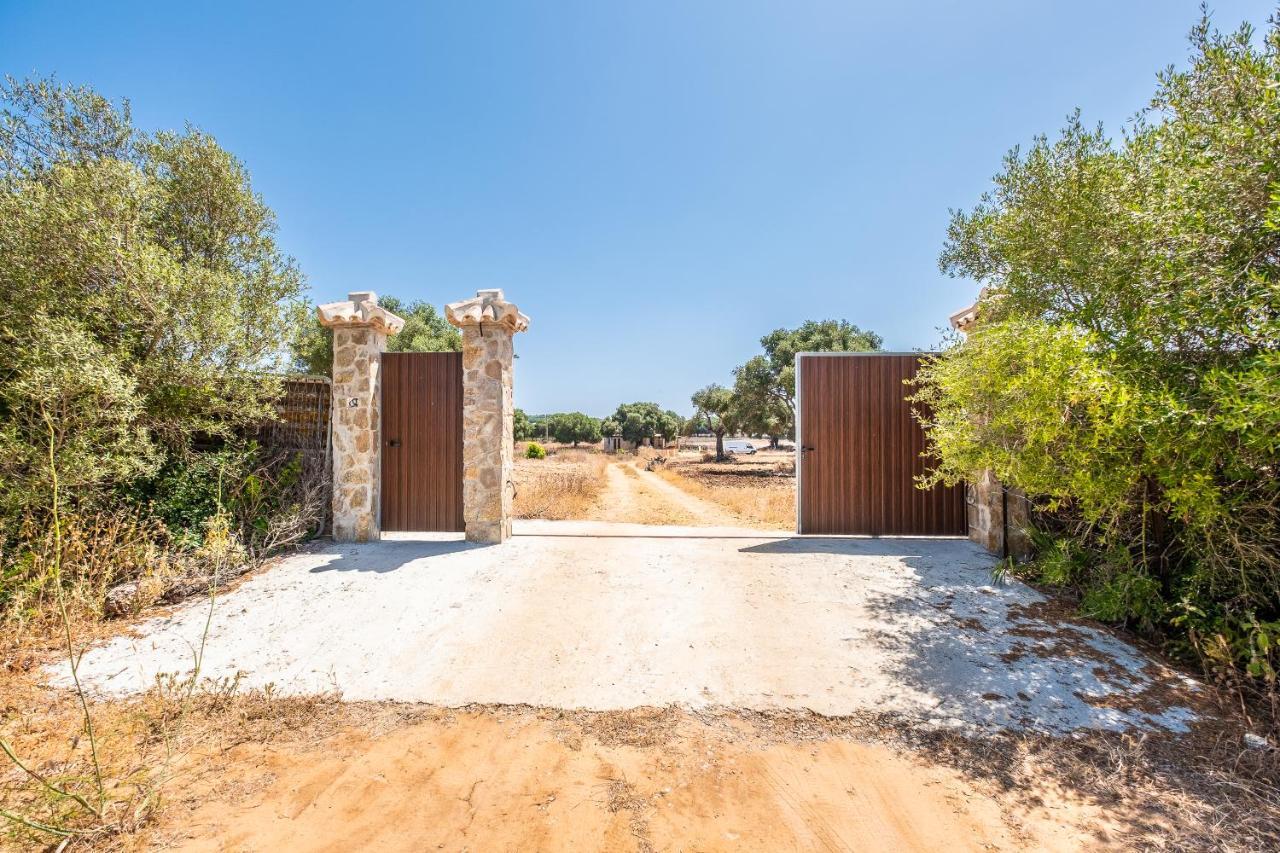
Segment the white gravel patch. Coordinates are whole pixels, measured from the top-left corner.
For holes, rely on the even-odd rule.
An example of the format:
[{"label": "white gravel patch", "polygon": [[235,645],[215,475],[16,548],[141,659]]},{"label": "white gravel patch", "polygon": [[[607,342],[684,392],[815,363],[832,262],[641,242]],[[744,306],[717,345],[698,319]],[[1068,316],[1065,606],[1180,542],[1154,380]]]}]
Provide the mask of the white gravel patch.
[{"label": "white gravel patch", "polygon": [[[451,536],[396,537],[373,545],[336,545],[290,557],[217,600],[201,675],[217,679],[243,673],[243,683],[294,695],[336,690],[346,699],[414,701],[450,706],[494,703],[602,710],[661,705],[809,710],[831,717],[880,710],[935,725],[1067,732],[1079,729],[1184,728],[1194,715],[1186,705],[1158,706],[1147,692],[1160,681],[1194,692],[1195,683],[1161,668],[1120,638],[1086,626],[1050,624],[1020,611],[1044,599],[1020,582],[990,583],[991,557],[964,540],[806,537],[730,528],[682,528],[584,522],[517,522],[517,536],[501,546],[474,546]],[[139,636],[121,636],[83,656],[81,679],[104,694],[123,695],[150,688],[158,673],[188,673],[205,623],[207,601],[196,600],[137,626]]]}]

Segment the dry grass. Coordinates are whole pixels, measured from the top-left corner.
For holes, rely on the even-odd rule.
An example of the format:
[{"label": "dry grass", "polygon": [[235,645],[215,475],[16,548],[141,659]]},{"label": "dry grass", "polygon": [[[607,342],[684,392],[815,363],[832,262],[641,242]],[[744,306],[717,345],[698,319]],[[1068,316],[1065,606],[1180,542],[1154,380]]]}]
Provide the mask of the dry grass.
[{"label": "dry grass", "polygon": [[514,516],[520,518],[533,518],[558,520],[588,517],[606,483],[608,460],[603,454],[585,449],[558,449],[543,459],[517,459],[515,469],[515,487]]},{"label": "dry grass", "polygon": [[[38,528],[29,522],[12,555],[0,554],[5,576],[0,609],[0,638],[17,645],[27,635],[57,634],[62,630],[57,594],[63,594],[68,613],[75,622],[93,622],[101,617],[108,589],[121,582],[134,581],[154,599],[176,578],[191,569],[187,564],[199,561],[196,555],[183,554],[166,547],[166,532],[161,524],[135,511],[121,511],[63,515],[59,526],[44,521]],[[55,587],[52,579],[59,574],[64,580],[61,590]],[[61,565],[55,572],[54,559],[60,559]]]},{"label": "dry grass", "polygon": [[[11,840],[24,849],[37,844],[58,845],[56,849],[129,835],[153,814],[181,743],[186,716],[195,699],[204,642],[193,653],[193,672],[186,680],[172,679],[156,687],[178,711],[159,715],[132,714],[123,722],[114,718],[109,707],[100,713],[78,680],[78,666],[87,639],[101,629],[98,606],[114,573],[111,555],[142,564],[154,555],[149,547],[134,554],[127,531],[143,529],[133,524],[84,526],[61,516],[55,468],[50,540],[36,540],[21,562],[46,568],[34,580],[38,592],[21,612],[30,617],[1,622],[7,674],[2,686],[7,715],[0,733],[0,747],[8,762],[0,779],[1,813]],[[34,715],[17,711],[36,705],[23,700],[42,670],[56,655],[69,672],[75,690],[47,693],[48,698]],[[232,536],[223,536],[209,548],[214,577],[234,552]],[[163,743],[163,757],[137,748],[137,744]],[[65,750],[58,748],[71,733]]]},{"label": "dry grass", "polygon": [[[88,537],[82,547],[72,524],[58,527],[71,533],[54,552],[71,558],[75,577],[66,584],[61,606],[31,598],[28,618],[0,620],[0,849],[136,850],[138,832],[155,824],[166,812],[188,813],[217,783],[207,781],[207,758],[240,743],[266,743],[304,727],[321,726],[341,713],[333,695],[280,699],[271,688],[242,691],[238,677],[214,680],[200,676],[205,638],[192,647],[191,670],[158,677],[152,690],[127,700],[96,699],[80,690],[45,686],[54,674],[75,676],[75,663],[91,644],[129,630],[123,622],[101,617],[102,589],[114,573],[103,568],[105,548],[125,559],[133,553],[110,537]],[[199,572],[186,578],[201,585],[210,617],[219,605],[223,584],[243,581],[245,567],[262,567],[263,561],[249,560],[223,525],[216,536],[214,525],[204,545],[179,563],[189,571],[195,564]],[[54,561],[48,588],[58,590],[67,561]],[[140,554],[153,555],[146,541],[137,543]],[[153,565],[136,577],[146,581],[157,569]]]},{"label": "dry grass", "polygon": [[[208,521],[202,547],[185,552],[170,547],[159,523],[122,512],[80,518],[60,513],[57,470],[53,469],[53,503],[47,531],[33,531],[17,558],[6,564],[5,608],[0,610],[0,700],[5,712],[0,728],[0,839],[20,849],[116,849],[153,818],[191,752],[200,748],[212,734],[227,731],[229,713],[243,720],[263,716],[251,708],[274,700],[270,693],[240,697],[238,678],[214,683],[200,677],[205,637],[193,649],[190,674],[160,679],[150,692],[129,703],[94,702],[78,680],[78,663],[90,642],[119,630],[101,617],[113,597],[109,588],[129,589],[127,608],[143,606],[166,592],[206,591],[211,619],[220,582],[262,564],[243,548],[223,512]],[[69,671],[74,690],[45,690],[36,683],[46,677],[45,666]]]},{"label": "dry grass", "polygon": [[[183,677],[163,678],[150,692],[126,701],[100,701],[89,704],[95,731],[96,760],[78,708],[63,692],[37,686],[36,672],[5,675],[0,690],[6,713],[0,737],[22,764],[6,760],[0,770],[0,804],[7,819],[0,828],[0,849],[53,849],[61,842],[69,842],[67,849],[119,850],[132,848],[134,835],[163,817],[167,810],[181,815],[207,791],[201,778],[203,757],[245,742],[266,743],[305,727],[317,726],[343,712],[333,697],[279,698],[269,690],[242,691],[236,679],[195,683]],[[97,792],[94,780],[99,771],[105,786],[102,795]]]},{"label": "dry grass", "polygon": [[761,455],[730,462],[695,462],[684,460],[673,461],[653,469],[657,474],[693,496],[718,504],[739,517],[769,527],[789,529],[795,525],[795,481],[789,460],[771,455]]}]

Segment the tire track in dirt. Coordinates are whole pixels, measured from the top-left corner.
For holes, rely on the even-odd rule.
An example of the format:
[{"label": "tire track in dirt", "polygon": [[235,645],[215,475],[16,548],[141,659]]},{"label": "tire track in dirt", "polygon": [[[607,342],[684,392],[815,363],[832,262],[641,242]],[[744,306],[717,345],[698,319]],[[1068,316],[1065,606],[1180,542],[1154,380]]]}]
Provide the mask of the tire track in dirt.
[{"label": "tire track in dirt", "polygon": [[743,526],[746,522],[716,505],[688,493],[651,472],[642,470],[629,462],[613,462],[606,470],[606,486],[599,498],[593,520],[656,524],[703,526]]}]

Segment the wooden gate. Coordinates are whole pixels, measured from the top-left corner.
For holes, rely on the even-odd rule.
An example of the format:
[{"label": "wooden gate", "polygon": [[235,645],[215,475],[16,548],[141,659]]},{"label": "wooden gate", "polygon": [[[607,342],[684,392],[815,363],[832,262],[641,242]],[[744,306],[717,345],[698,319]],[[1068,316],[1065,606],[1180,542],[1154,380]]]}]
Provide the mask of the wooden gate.
[{"label": "wooden gate", "polygon": [[911,391],[903,382],[915,375],[921,354],[853,354],[801,353],[796,360],[798,409],[797,446],[800,458],[797,470],[798,532],[821,534],[911,535],[966,535],[967,527],[963,486],[919,490],[913,478],[925,472],[925,436],[904,397]]},{"label": "wooden gate", "polygon": [[437,353],[383,353],[382,358],[382,442],[381,526],[383,531],[462,531],[464,527],[462,508],[462,365],[461,352]]}]

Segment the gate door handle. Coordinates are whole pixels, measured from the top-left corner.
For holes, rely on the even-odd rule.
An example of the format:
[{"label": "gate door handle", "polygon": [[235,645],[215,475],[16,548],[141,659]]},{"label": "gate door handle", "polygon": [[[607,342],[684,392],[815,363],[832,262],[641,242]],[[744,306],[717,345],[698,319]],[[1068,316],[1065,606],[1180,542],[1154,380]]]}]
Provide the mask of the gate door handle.
[{"label": "gate door handle", "polygon": [[397,439],[388,439],[388,446],[392,448],[396,448],[400,446],[400,441]]},{"label": "gate door handle", "polygon": [[810,446],[802,446],[801,449],[802,454],[813,451],[817,448]]}]

